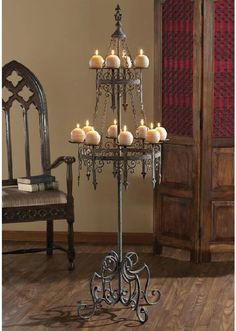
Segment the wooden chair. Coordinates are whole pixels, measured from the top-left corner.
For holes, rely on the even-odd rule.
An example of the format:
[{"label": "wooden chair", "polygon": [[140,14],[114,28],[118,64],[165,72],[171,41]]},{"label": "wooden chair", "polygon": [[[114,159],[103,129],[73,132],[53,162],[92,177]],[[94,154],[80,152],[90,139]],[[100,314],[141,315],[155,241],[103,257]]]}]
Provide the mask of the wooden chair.
[{"label": "wooden chair", "polygon": [[[47,247],[43,249],[38,249],[34,248],[7,252],[3,254],[16,253],[24,253],[46,251],[49,256],[53,254],[53,249],[61,249],[67,252],[69,263],[69,270],[74,269],[74,264],[75,254],[73,238],[74,206],[72,191],[72,165],[76,158],[69,156],[60,156],[51,165],[50,158],[49,137],[47,107],[45,94],[39,81],[31,71],[21,64],[14,60],[3,67],[2,83],[3,87],[7,89],[10,95],[8,99],[2,102],[5,117],[6,131],[6,137],[8,169],[8,179],[3,180],[2,218],[4,224],[45,220],[47,223]],[[58,190],[54,190],[30,193],[17,190],[17,180],[13,175],[12,145],[10,116],[12,105],[16,99],[20,105],[23,113],[24,135],[25,139],[24,143],[26,176],[31,176],[31,173],[28,121],[28,112],[32,103],[38,111],[39,119],[39,127],[41,146],[41,157],[42,173],[46,174],[50,174],[52,169],[56,168],[64,162],[67,166],[67,173],[66,177],[67,183],[67,194]],[[68,226],[68,250],[53,244],[53,221],[63,219],[67,220]],[[27,101],[19,94],[26,86],[32,94]],[[18,75],[19,81],[14,85],[10,78],[13,74]]]}]

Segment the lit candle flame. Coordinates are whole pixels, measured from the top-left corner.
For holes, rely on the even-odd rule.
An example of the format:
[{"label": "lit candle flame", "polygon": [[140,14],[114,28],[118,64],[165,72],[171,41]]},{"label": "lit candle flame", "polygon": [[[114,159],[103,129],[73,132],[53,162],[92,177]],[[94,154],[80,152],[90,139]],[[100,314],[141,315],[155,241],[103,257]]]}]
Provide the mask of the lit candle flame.
[{"label": "lit candle flame", "polygon": [[144,121],[145,120],[141,119],[140,123],[143,127],[144,123]]},{"label": "lit candle flame", "polygon": [[97,49],[95,52],[95,55],[98,55],[99,53]]},{"label": "lit candle flame", "polygon": [[113,50],[111,50],[111,55],[114,55],[115,53],[115,51]]},{"label": "lit candle flame", "polygon": [[118,120],[114,119],[114,125],[117,125],[117,121]]},{"label": "lit candle flame", "polygon": [[150,128],[153,129],[153,123],[151,121]]},{"label": "lit candle flame", "polygon": [[161,126],[160,123],[157,123],[157,126],[160,127]]},{"label": "lit candle flame", "polygon": [[78,122],[76,126],[77,126],[78,129],[80,126],[80,124]]},{"label": "lit candle flame", "polygon": [[89,120],[86,120],[86,126],[89,126]]},{"label": "lit candle flame", "polygon": [[127,127],[128,126],[124,125],[123,131],[127,131]]},{"label": "lit candle flame", "polygon": [[140,55],[143,55],[143,49],[140,49]]}]

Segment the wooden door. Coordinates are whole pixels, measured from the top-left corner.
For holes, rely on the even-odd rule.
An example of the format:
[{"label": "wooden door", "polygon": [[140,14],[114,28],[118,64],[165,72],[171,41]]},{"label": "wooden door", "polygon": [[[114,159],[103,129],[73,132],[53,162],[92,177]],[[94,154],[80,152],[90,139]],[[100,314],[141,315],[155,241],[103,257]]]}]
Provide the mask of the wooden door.
[{"label": "wooden door", "polygon": [[168,130],[170,141],[163,146],[162,177],[162,183],[154,192],[154,214],[155,252],[160,253],[163,245],[184,248],[191,251],[191,261],[198,261],[199,235],[200,179],[200,121],[201,99],[201,81],[202,35],[202,12],[201,0],[155,0],[155,111],[156,121],[161,122]]},{"label": "wooden door", "polygon": [[202,142],[202,160],[201,201],[201,261],[210,261],[211,252],[227,251],[232,249],[234,230],[233,202],[234,198],[233,193],[233,166],[234,162],[233,137],[234,133],[233,122],[234,118],[233,103],[234,86],[233,73],[233,63],[234,15],[233,0],[204,0],[204,17],[203,32],[204,36],[203,53],[203,119]]}]

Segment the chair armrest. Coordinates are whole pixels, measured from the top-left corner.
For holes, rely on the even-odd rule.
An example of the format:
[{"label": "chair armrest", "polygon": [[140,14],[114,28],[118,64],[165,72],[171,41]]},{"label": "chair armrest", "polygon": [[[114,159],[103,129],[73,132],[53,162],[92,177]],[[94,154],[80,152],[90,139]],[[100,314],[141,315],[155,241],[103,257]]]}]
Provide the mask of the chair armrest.
[{"label": "chair armrest", "polygon": [[66,163],[67,167],[66,179],[67,183],[67,200],[68,202],[72,202],[73,201],[72,190],[72,182],[73,178],[72,169],[72,164],[76,161],[75,157],[71,156],[59,156],[47,169],[47,170],[51,170],[61,165],[62,163]]}]

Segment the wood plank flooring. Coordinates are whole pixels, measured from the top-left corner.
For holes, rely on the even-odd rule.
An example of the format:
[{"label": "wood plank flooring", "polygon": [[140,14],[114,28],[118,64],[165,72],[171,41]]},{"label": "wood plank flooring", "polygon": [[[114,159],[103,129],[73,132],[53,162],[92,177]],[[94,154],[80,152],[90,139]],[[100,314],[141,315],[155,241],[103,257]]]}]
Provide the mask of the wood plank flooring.
[{"label": "wood plank flooring", "polygon": [[[233,273],[234,267],[232,261],[219,261],[219,256],[213,263],[196,265],[186,261],[186,256],[178,250],[176,260],[171,250],[164,250],[164,256],[153,256],[150,246],[125,247],[125,251],[134,250],[139,253],[140,259],[148,264],[151,270],[152,286],[160,289],[162,296],[160,302],[155,306],[148,306],[149,320],[143,326],[138,322],[135,313],[131,310],[118,305],[109,307],[104,304],[104,309],[90,320],[85,322],[79,321],[77,317],[77,300],[89,299],[88,281],[94,271],[99,271],[101,262],[106,252],[115,247],[107,246],[77,245],[76,271],[72,272],[67,272],[67,262],[66,257],[63,253],[56,251],[53,257],[48,257],[43,253],[19,255],[3,255],[3,330],[13,331],[44,330],[96,330],[100,331],[123,330],[130,328],[134,330],[163,331],[234,331],[233,309],[234,305],[233,288],[234,284]],[[3,250],[22,247],[22,244],[5,243]]]}]

